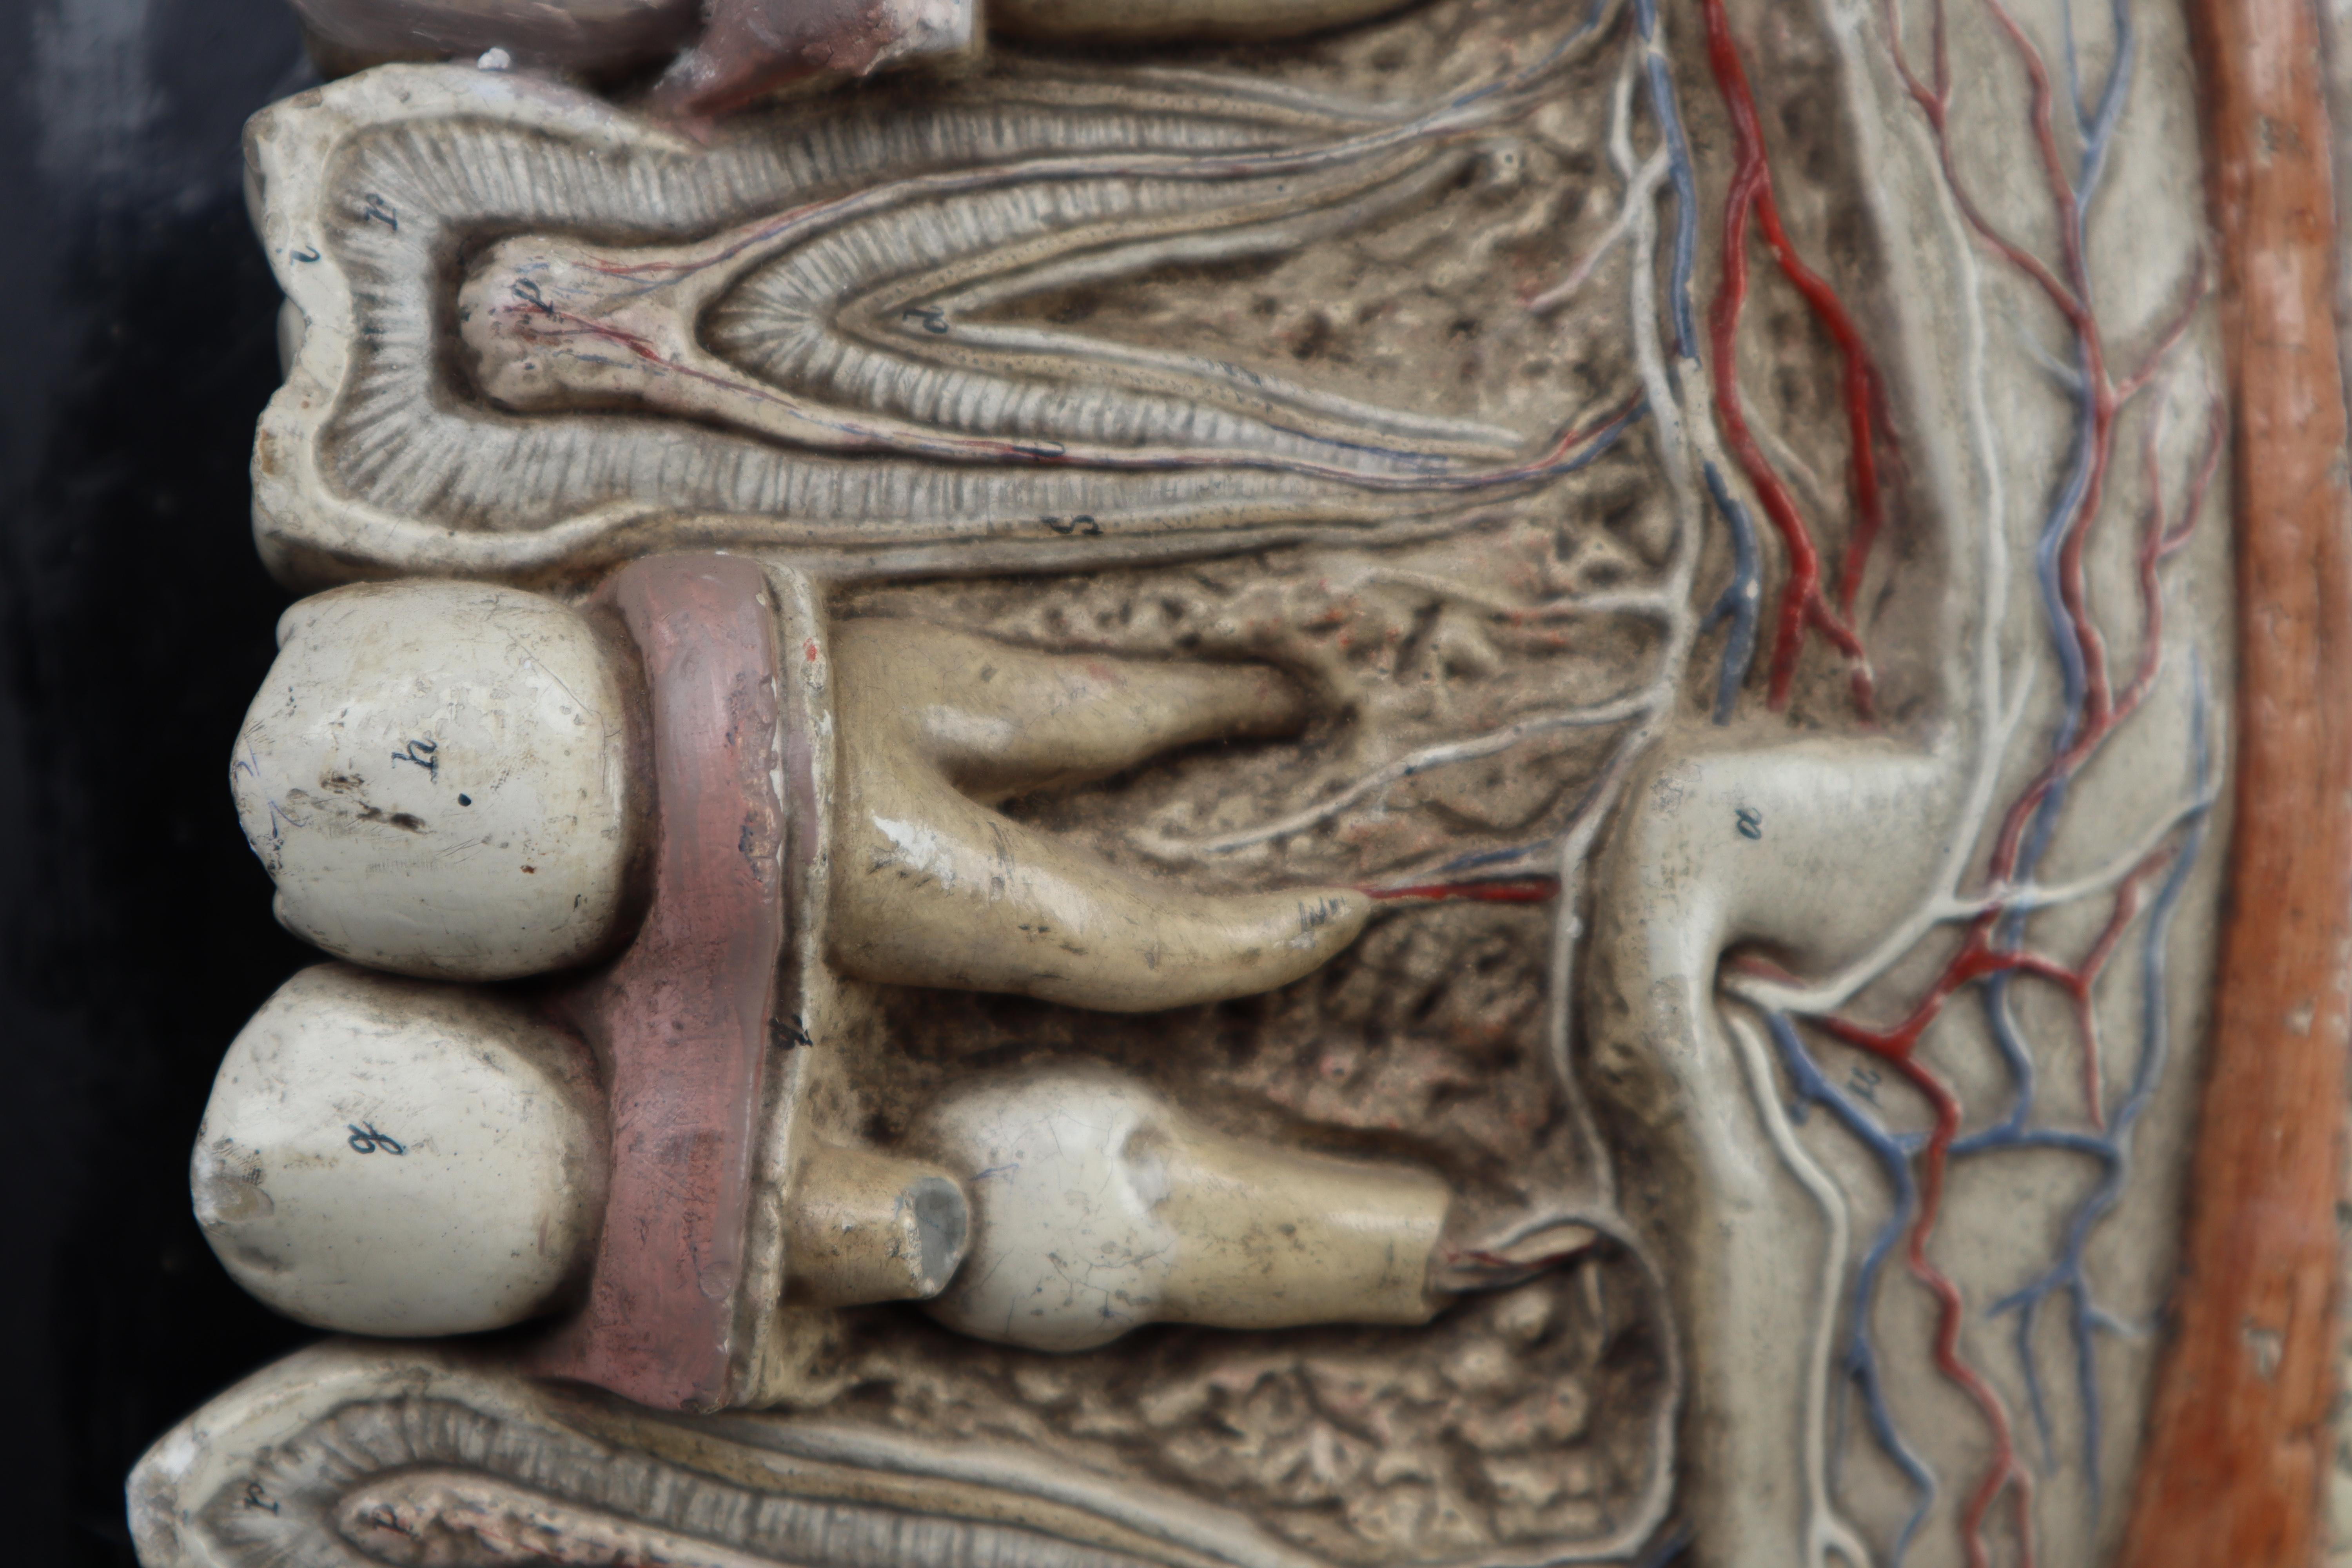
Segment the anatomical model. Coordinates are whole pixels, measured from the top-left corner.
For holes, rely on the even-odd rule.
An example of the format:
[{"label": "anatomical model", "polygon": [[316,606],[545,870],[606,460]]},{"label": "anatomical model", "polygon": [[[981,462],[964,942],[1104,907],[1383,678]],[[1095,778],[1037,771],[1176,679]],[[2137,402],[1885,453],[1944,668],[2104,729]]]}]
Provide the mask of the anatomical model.
[{"label": "anatomical model", "polygon": [[[195,1209],[224,1266],[265,1302],[338,1335],[229,1391],[159,1444],[131,1483],[148,1566],[517,1563],[1210,1568],[2203,1563],[2249,1519],[2296,1550],[2317,1530],[2342,1019],[2321,924],[2259,939],[2221,876],[2287,832],[2229,785],[2322,777],[2276,746],[2333,688],[2285,658],[2335,566],[2269,573],[2244,498],[2279,485],[2278,517],[2342,484],[2317,415],[2231,426],[2253,398],[2249,198],[2208,231],[2187,21],[2168,4],[1447,0],[712,2],[300,1],[331,81],[262,112],[247,137],[255,226],[285,289],[286,382],[257,433],[256,541],[299,600],[231,757],[235,804],[289,928],[337,961],[295,975],[228,1047],[192,1163]],[[2335,795],[2295,796],[2313,854],[2275,867],[2292,910],[2333,908]],[[2297,409],[2341,412],[2331,328],[2287,363]],[[2242,165],[2326,171],[2321,130]],[[2315,93],[2305,56],[2246,92]]]},{"label": "anatomical model", "polygon": [[[477,981],[514,979],[588,962],[622,945],[652,803],[631,796],[653,784],[625,632],[534,595],[466,584],[362,584],[306,601],[286,620],[283,654],[237,745],[235,778],[247,828],[280,885],[279,919],[331,952],[376,970]],[[1067,1068],[975,1079],[929,1109],[907,1144],[928,1161],[818,1146],[803,1153],[786,1196],[792,1295],[824,1305],[937,1297],[940,1320],[978,1336],[1046,1350],[1085,1349],[1152,1320],[1266,1329],[1324,1321],[1424,1322],[1453,1290],[1516,1282],[1593,1233],[1557,1217],[1485,1240],[1444,1235],[1449,1192],[1433,1170],[1308,1154],[1217,1134],[1122,1074]],[[1267,668],[1055,658],[908,622],[882,619],[845,627],[832,649],[842,759],[830,822],[829,961],[861,980],[1036,994],[1075,1007],[1143,1012],[1262,992],[1299,977],[1354,939],[1383,889],[1327,889],[1183,900],[985,808],[1002,795],[1119,772],[1171,745],[1297,729],[1300,694]],[[198,1148],[198,1210],[230,1270],[265,1300],[320,1326],[371,1334],[446,1334],[504,1327],[540,1315],[587,1276],[600,1228],[613,1131],[589,1092],[598,1068],[499,993],[402,984],[363,969],[327,967],[299,976],[233,1046]]]}]

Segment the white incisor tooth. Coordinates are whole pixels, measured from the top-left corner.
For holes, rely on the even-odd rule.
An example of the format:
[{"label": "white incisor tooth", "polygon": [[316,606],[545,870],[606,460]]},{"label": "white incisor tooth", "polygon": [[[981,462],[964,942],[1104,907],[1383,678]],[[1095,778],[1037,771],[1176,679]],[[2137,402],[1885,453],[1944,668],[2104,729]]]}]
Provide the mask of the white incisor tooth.
[{"label": "white incisor tooth", "polygon": [[1138,1082],[1105,1067],[1076,1064],[972,1082],[932,1106],[908,1140],[962,1180],[972,1207],[971,1251],[955,1280],[926,1310],[947,1326],[987,1340],[1049,1352],[1092,1349],[1152,1321],[1261,1330],[1327,1322],[1418,1324],[1433,1315],[1433,1261],[1446,1217],[1450,1192],[1437,1174],[1416,1167],[1298,1152],[1230,1136],[1202,1125]]}]

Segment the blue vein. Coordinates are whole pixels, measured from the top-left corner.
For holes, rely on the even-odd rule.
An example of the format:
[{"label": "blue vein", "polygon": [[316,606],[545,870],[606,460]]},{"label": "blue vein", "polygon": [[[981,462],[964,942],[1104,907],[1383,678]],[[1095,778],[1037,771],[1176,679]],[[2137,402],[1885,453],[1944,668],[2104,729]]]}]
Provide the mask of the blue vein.
[{"label": "blue vein", "polygon": [[1703,466],[1706,487],[1730,533],[1735,557],[1733,576],[1700,625],[1702,634],[1728,617],[1731,628],[1723,652],[1712,718],[1717,725],[1728,724],[1741,689],[1752,667],[1761,607],[1760,557],[1756,529],[1747,510],[1730,491],[1714,462]]},{"label": "blue vein", "polygon": [[[1694,165],[1667,60],[1658,37],[1656,0],[1635,0],[1636,25],[1645,46],[1647,94],[1667,151],[1676,211],[1668,298],[1678,355],[1687,363],[1698,361],[1697,340],[1692,295],[1697,237],[1698,202]],[[1729,532],[1735,557],[1733,577],[1703,621],[1702,631],[1728,617],[1732,627],[1721,658],[1712,717],[1716,724],[1728,723],[1753,662],[1761,603],[1761,557],[1752,520],[1713,463],[1703,470],[1709,493]]]},{"label": "blue vein", "polygon": [[[1795,1089],[1792,1120],[1802,1121],[1812,1104],[1823,1105],[1878,1160],[1894,1192],[1895,1201],[1887,1221],[1874,1236],[1855,1277],[1848,1308],[1850,1331],[1842,1367],[1862,1399],[1865,1415],[1878,1447],[1912,1484],[1916,1500],[1890,1552],[1888,1568],[1897,1568],[1933,1506],[1938,1491],[1936,1476],[1901,1436],[1884,1391],[1869,1319],[1880,1275],[1916,1208],[1916,1187],[1912,1167],[1913,1143],[1891,1132],[1832,1086],[1806,1048],[1788,1015],[1766,1014],[1768,1029]],[[1842,1456],[1844,1445],[1840,1441],[1832,1452]]]}]

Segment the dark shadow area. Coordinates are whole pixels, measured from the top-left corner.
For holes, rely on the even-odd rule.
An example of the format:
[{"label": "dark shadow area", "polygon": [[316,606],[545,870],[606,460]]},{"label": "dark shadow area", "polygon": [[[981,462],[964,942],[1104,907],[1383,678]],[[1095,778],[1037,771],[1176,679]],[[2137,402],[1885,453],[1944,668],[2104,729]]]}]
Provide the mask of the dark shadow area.
[{"label": "dark shadow area", "polygon": [[278,380],[273,327],[278,292],[245,218],[238,134],[247,113],[308,80],[292,17],[278,0],[0,0],[6,135],[0,139],[0,281],[13,314],[0,376],[0,1121],[9,1261],[0,1326],[8,1352],[10,1562],[31,1565],[131,1564],[121,1477],[145,1447],[204,1397],[310,1335],[244,1297],[215,1263],[188,1210],[186,1156],[220,1055],[251,1010],[307,956],[270,919],[268,881],[242,842],[226,785],[226,749],[271,658],[273,621],[288,597],[262,573],[250,544],[247,470],[254,420]]}]

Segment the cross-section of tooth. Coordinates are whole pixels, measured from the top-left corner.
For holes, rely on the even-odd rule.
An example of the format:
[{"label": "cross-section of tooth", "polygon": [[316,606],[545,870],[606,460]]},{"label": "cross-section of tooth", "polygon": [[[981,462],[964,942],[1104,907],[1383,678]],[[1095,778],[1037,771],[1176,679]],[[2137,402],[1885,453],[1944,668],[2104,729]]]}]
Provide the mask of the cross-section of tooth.
[{"label": "cross-section of tooth", "polygon": [[[1104,264],[1063,253],[1114,237],[1087,208],[1050,204],[1035,211],[1003,212],[1003,175],[976,176],[951,196],[982,214],[952,225],[901,191],[805,205],[686,244],[631,246],[536,230],[505,237],[476,256],[457,293],[458,334],[475,385],[501,408],[542,416],[585,408],[643,410],[731,427],[812,451],[887,454],[927,460],[1159,474],[1220,465],[1351,483],[1371,493],[1433,484],[1449,459],[1504,459],[1522,444],[1507,430],[1377,407],[1202,357],[1138,350],[990,320],[993,310],[1040,289],[1044,276],[1076,282]],[[1397,202],[1452,174],[1458,164],[1391,157],[1350,162],[1246,195],[1216,182],[1225,220],[1181,254],[1253,253],[1259,224],[1302,221],[1309,187],[1328,201]],[[973,233],[988,219],[1013,226],[1007,257],[985,254]]]},{"label": "cross-section of tooth", "polygon": [[[975,83],[935,83],[917,103],[874,92],[736,120],[708,141],[529,73],[388,65],[265,110],[250,131],[251,186],[278,277],[304,325],[288,379],[256,442],[256,532],[273,571],[310,585],[377,571],[536,579],[666,548],[822,550],[893,574],[1165,558],[1306,537],[1360,539],[1526,496],[1559,476],[1538,458],[1564,409],[1533,420],[1432,387],[1383,400],[1324,361],[1213,330],[1092,331],[1039,310],[1071,290],[1157,297],[1175,269],[1276,262],[1446,203],[1481,232],[1491,218],[1458,176],[1538,100],[1533,79],[1459,100],[1455,85],[1412,107],[1192,75],[1181,89],[1065,61],[1028,62]],[[892,0],[901,19],[934,1]],[[1410,310],[1375,335],[1409,333]]]},{"label": "cross-section of tooth", "polygon": [[932,1108],[909,1138],[964,1180],[974,1207],[971,1254],[954,1283],[928,1309],[945,1324],[981,1338],[1046,1351],[1087,1350],[1153,1321],[1258,1330],[1323,1322],[1421,1323],[1435,1311],[1432,1266],[1447,1215],[1449,1189],[1433,1173],[1411,1166],[1314,1155],[1233,1137],[1200,1124],[1141,1084],[1103,1067],[1079,1065],[971,1081]]},{"label": "cross-section of tooth", "polygon": [[1303,693],[1274,668],[1041,654],[911,621],[848,622],[834,635],[842,795],[836,806],[831,948],[835,962],[854,975],[905,984],[1010,992],[1107,1011],[1151,1011],[1265,991],[1308,973],[1354,940],[1371,907],[1361,892],[1314,888],[1223,897],[1180,893],[1134,876],[989,808],[1018,792],[1103,778],[1179,745],[1292,731],[1306,719]]}]

